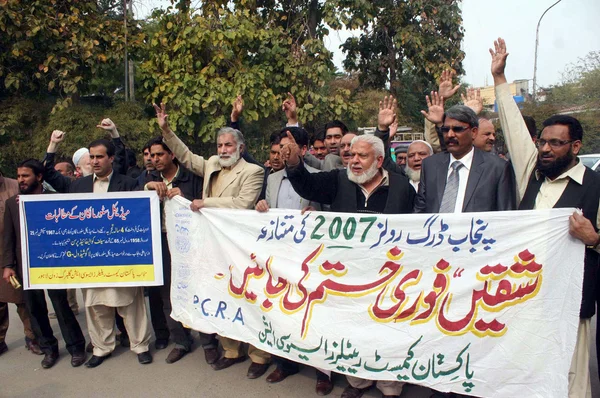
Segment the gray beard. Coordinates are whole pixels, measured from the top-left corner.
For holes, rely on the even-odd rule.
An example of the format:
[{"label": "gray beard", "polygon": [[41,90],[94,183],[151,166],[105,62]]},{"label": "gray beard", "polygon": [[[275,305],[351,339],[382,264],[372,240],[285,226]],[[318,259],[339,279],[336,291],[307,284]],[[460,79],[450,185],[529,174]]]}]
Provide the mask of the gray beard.
[{"label": "gray beard", "polygon": [[407,175],[410,180],[414,182],[419,182],[420,180],[421,172],[419,169],[418,171],[411,168],[407,166],[405,170]]},{"label": "gray beard", "polygon": [[349,164],[346,169],[347,171],[347,175],[349,180],[357,184],[361,185],[373,179],[377,174],[379,170],[375,161],[371,166],[360,175],[355,175],[351,170],[351,165]]},{"label": "gray beard", "polygon": [[235,153],[228,158],[222,158],[220,154],[219,157],[219,163],[221,167],[228,168],[233,166],[240,158],[240,153],[238,149]]}]

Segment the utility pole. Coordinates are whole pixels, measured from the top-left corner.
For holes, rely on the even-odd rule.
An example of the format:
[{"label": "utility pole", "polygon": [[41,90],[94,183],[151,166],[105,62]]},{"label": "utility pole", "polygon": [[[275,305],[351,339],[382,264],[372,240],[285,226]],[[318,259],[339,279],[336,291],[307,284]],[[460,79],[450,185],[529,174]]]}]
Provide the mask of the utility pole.
[{"label": "utility pole", "polygon": [[[128,74],[129,94],[129,98],[131,101],[135,101],[135,91],[134,86],[135,76],[134,67],[134,63],[130,61],[128,67]],[[125,0],[129,2],[128,3],[129,7],[128,6],[129,16],[130,14],[133,18],[133,0]]]},{"label": "utility pole", "polygon": [[129,73],[128,60],[127,27],[127,0],[123,0],[123,5],[124,27],[124,32],[125,54],[124,60],[125,66],[124,64],[125,84],[125,101],[129,101]]},{"label": "utility pole", "polygon": [[544,11],[539,20],[537,25],[536,32],[535,50],[534,61],[533,87],[533,101],[535,102],[537,98],[537,59],[538,55],[539,35],[539,29],[541,21],[544,16],[549,10],[563,0],[558,0]]}]

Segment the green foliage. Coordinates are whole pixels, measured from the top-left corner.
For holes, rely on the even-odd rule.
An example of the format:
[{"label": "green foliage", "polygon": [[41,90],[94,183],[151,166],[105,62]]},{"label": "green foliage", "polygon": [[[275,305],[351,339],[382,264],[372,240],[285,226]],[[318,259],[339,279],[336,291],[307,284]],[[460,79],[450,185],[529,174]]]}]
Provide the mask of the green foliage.
[{"label": "green foliage", "polygon": [[61,111],[51,112],[54,102],[53,98],[43,101],[24,98],[13,98],[0,102],[3,112],[0,116],[0,149],[0,169],[5,175],[14,176],[17,164],[22,160],[33,157],[41,160],[45,153],[52,130],[58,129],[66,132],[65,141],[60,145],[57,153],[59,157],[71,158],[73,153],[79,148],[87,146],[92,140],[106,136],[104,130],[99,129],[95,126],[105,117],[111,118],[115,123],[127,147],[133,149],[137,154],[141,154],[141,148],[150,138],[158,133],[153,134],[148,131],[148,116],[140,105],[132,102],[119,102],[109,108],[101,105],[75,104]]},{"label": "green foliage", "polygon": [[332,92],[324,88],[327,79],[333,70],[331,55],[321,40],[308,38],[299,44],[278,24],[243,6],[232,10],[215,2],[206,2],[198,12],[188,11],[186,2],[180,2],[178,12],[169,11],[154,14],[158,30],[151,37],[145,52],[147,59],[140,67],[147,101],[168,103],[170,123],[174,129],[182,131],[205,142],[213,140],[215,131],[226,124],[233,99],[239,94],[243,95],[245,103],[244,117],[247,122],[268,118],[278,112],[287,92],[293,92],[299,104],[299,119],[308,124],[326,118],[346,116],[351,118],[358,110],[349,100],[350,92],[342,89]]},{"label": "green foliage", "polygon": [[452,68],[460,75],[464,72],[462,66],[464,54],[459,48],[464,34],[461,13],[458,0],[414,0],[394,1],[386,0],[368,1],[357,0],[353,1],[339,0],[327,3],[325,19],[331,26],[338,28],[342,26],[352,29],[360,28],[362,32],[359,37],[351,37],[341,46],[346,55],[344,66],[348,71],[355,71],[359,73],[360,85],[364,88],[384,89],[388,88],[398,100],[404,114],[415,120],[419,118],[418,111],[424,107],[424,94],[431,89],[431,82],[435,82],[445,68]]},{"label": "green foliage", "polygon": [[[71,104],[74,98],[81,93],[94,75],[106,65],[116,65],[122,61],[124,54],[124,33],[122,21],[110,18],[110,13],[103,13],[94,1],[64,0],[37,0],[33,1],[4,0],[0,2],[0,48],[6,49],[0,52],[0,84],[9,93],[40,95],[52,94],[58,98],[54,110],[59,110]],[[129,33],[130,52],[142,42],[143,36],[134,28]]]}]

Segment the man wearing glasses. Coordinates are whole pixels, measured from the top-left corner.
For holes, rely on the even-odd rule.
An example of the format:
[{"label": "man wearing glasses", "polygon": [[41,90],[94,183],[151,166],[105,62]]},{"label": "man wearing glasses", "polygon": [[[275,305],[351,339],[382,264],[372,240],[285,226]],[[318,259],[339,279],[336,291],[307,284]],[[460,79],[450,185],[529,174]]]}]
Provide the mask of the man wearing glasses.
[{"label": "man wearing glasses", "polygon": [[514,175],[511,164],[490,153],[478,149],[473,146],[473,141],[478,132],[479,123],[477,115],[471,108],[463,105],[457,105],[448,109],[444,114],[441,128],[447,152],[439,153],[423,160],[418,194],[415,204],[415,213],[455,213],[512,210],[516,208],[515,186]]},{"label": "man wearing glasses", "polygon": [[582,146],[583,130],[578,120],[567,115],[554,115],[542,123],[544,127],[536,143],[532,142],[525,122],[510,93],[504,72],[507,55],[505,41],[499,38],[494,44],[495,50],[489,49],[492,56],[492,74],[494,79],[499,117],[515,171],[521,210],[560,208],[568,207],[581,209],[583,214],[576,212],[570,217],[569,227],[571,235],[586,244],[583,284],[577,340],[568,376],[569,386],[569,397],[591,397],[591,386],[589,370],[590,333],[590,320],[595,313],[596,275],[600,257],[599,253],[600,239],[598,232],[600,209],[600,177],[593,171],[583,166],[577,157]]}]

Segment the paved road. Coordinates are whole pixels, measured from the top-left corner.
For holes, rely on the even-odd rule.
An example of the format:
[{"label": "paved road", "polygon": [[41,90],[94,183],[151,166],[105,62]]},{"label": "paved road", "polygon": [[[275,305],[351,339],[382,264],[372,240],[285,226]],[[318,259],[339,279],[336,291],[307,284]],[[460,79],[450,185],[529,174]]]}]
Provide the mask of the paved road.
[{"label": "paved road", "polygon": [[[278,384],[272,385],[265,382],[264,377],[256,380],[248,380],[245,375],[249,361],[218,372],[213,371],[205,362],[202,350],[198,348],[179,362],[169,365],[164,361],[172,346],[157,352],[153,350],[154,362],[149,365],[139,365],[135,354],[124,348],[118,347],[112,357],[105,361],[100,367],[93,369],[70,367],[70,357],[64,347],[57,322],[53,321],[52,326],[61,345],[59,362],[49,370],[41,369],[40,362],[43,357],[31,354],[24,348],[22,330],[14,305],[10,305],[11,326],[6,339],[9,351],[0,357],[0,397],[106,397],[178,397],[227,398],[280,397],[284,398],[317,397],[314,391],[315,381],[314,370],[308,368]],[[402,398],[425,398],[430,396],[430,389],[407,385],[402,394]],[[595,358],[595,345],[590,367],[595,398],[600,398],[600,386]],[[347,383],[341,375],[335,379],[335,388],[330,397],[339,397]],[[373,389],[363,396],[370,398],[380,397],[379,391]],[[82,328],[86,329],[85,314],[79,313],[78,318]]]}]

